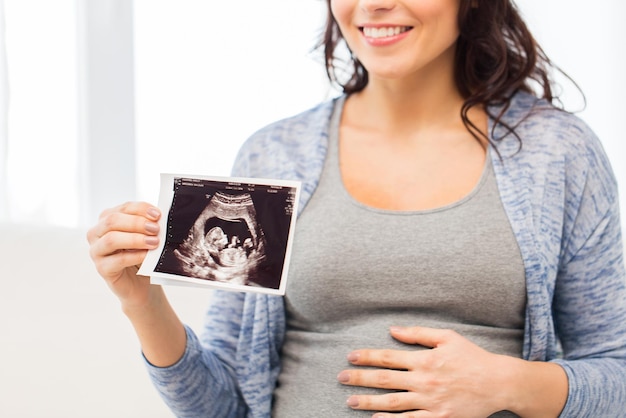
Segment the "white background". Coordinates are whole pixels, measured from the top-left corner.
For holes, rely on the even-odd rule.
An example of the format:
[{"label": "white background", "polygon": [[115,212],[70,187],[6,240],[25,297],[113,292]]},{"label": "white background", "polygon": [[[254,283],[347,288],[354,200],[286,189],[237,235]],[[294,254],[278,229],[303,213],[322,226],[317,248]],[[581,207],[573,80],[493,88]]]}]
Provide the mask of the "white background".
[{"label": "white background", "polygon": [[228,175],[237,149],[248,136],[266,124],[305,109],[328,97],[329,91],[323,67],[309,55],[321,27],[323,2],[318,0],[295,1],[291,0],[221,2],[217,3],[198,0],[179,0],[174,4],[167,0],[136,0],[135,5],[138,174],[140,198],[153,200],[158,187],[158,172],[193,173],[211,175]]},{"label": "white background", "polygon": [[[159,172],[167,171],[217,175],[227,175],[238,147],[252,132],[266,124],[305,109],[335,94],[326,84],[323,66],[308,56],[321,26],[322,0],[245,0],[218,2],[203,0],[135,0],[135,98],[138,198],[157,202]],[[1,272],[5,284],[0,303],[0,352],[4,362],[0,367],[0,415],[19,418],[60,417],[170,417],[147,379],[131,327],[119,310],[118,302],[93,270],[82,231],[62,235],[56,229],[43,232],[34,228],[20,242],[5,236]],[[9,137],[11,219],[21,222],[76,226],[79,217],[78,84],[76,0],[5,0],[10,94]],[[626,28],[622,21],[626,13],[624,0],[522,0],[518,3],[548,55],[576,80],[587,96],[588,108],[580,113],[602,139],[613,165],[625,199],[626,170],[624,144]],[[198,325],[206,302],[203,294],[167,289],[181,318],[192,325]],[[566,84],[568,108],[575,109],[581,105],[575,90]],[[110,194],[115,201],[127,199],[114,189],[96,191]],[[114,80],[106,89],[121,88]]]}]

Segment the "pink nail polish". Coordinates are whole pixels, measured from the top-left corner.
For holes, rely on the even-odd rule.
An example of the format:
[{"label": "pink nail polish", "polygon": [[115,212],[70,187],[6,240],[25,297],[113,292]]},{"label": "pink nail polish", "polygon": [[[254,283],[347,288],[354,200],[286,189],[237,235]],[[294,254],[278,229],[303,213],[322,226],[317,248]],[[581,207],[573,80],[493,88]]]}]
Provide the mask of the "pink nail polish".
[{"label": "pink nail polish", "polygon": [[152,233],[157,233],[159,230],[159,226],[157,223],[151,222],[146,222],[145,227],[146,231]]},{"label": "pink nail polish", "polygon": [[159,243],[159,239],[157,237],[149,236],[145,238],[145,242],[148,246],[152,247],[156,247]]},{"label": "pink nail polish", "polygon": [[147,214],[151,219],[156,220],[160,217],[160,212],[158,209],[154,208],[150,208],[147,210]]}]

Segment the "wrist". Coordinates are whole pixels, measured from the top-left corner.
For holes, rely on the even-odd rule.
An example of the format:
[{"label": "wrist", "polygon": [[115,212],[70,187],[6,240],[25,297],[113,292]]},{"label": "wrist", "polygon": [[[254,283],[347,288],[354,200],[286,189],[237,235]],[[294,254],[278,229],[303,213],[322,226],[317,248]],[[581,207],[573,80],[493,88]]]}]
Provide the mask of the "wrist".
[{"label": "wrist", "polygon": [[169,303],[161,286],[151,285],[142,303],[132,302],[122,302],[122,310],[130,321],[138,337],[144,356],[148,362],[157,367],[167,367],[176,363],[184,354],[187,338],[184,326]]},{"label": "wrist", "polygon": [[562,367],[555,363],[535,361],[528,361],[510,357],[507,365],[505,382],[502,387],[505,388],[506,409],[522,417],[543,418],[555,418],[559,416],[566,402],[568,393],[568,382],[566,374]]},{"label": "wrist", "polygon": [[167,300],[162,287],[158,285],[149,285],[148,290],[141,298],[130,297],[124,298],[120,298],[120,302],[122,311],[131,321],[135,318],[138,318],[151,315],[157,312],[165,306]]}]

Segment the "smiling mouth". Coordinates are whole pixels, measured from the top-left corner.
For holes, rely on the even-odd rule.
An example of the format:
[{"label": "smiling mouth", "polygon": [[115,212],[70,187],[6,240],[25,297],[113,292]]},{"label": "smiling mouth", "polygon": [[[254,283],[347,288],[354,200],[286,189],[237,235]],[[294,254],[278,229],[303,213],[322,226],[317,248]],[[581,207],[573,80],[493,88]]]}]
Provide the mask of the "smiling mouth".
[{"label": "smiling mouth", "polygon": [[413,28],[409,26],[394,26],[392,27],[361,27],[360,29],[366,37],[370,38],[377,39],[395,36],[408,31]]}]

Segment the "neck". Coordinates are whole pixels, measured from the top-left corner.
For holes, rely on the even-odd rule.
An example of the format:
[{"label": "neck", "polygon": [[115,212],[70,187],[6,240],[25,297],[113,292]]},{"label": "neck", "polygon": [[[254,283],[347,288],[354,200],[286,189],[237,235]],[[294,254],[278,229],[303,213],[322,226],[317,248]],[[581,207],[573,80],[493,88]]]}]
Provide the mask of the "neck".
[{"label": "neck", "polygon": [[457,88],[454,78],[453,61],[450,57],[446,60],[442,60],[407,77],[392,79],[377,78],[371,74],[368,84],[364,90],[352,96],[349,100],[349,105],[366,125],[370,125],[391,133],[418,133],[422,131],[447,129],[463,127],[460,113],[464,100]]},{"label": "neck", "polygon": [[433,128],[445,126],[460,121],[460,110],[463,103],[463,99],[455,87],[450,85],[420,84],[412,84],[397,82],[388,82],[386,83],[372,83],[362,92],[360,100],[363,111],[372,112],[370,120],[378,122],[381,126],[417,129]]}]

